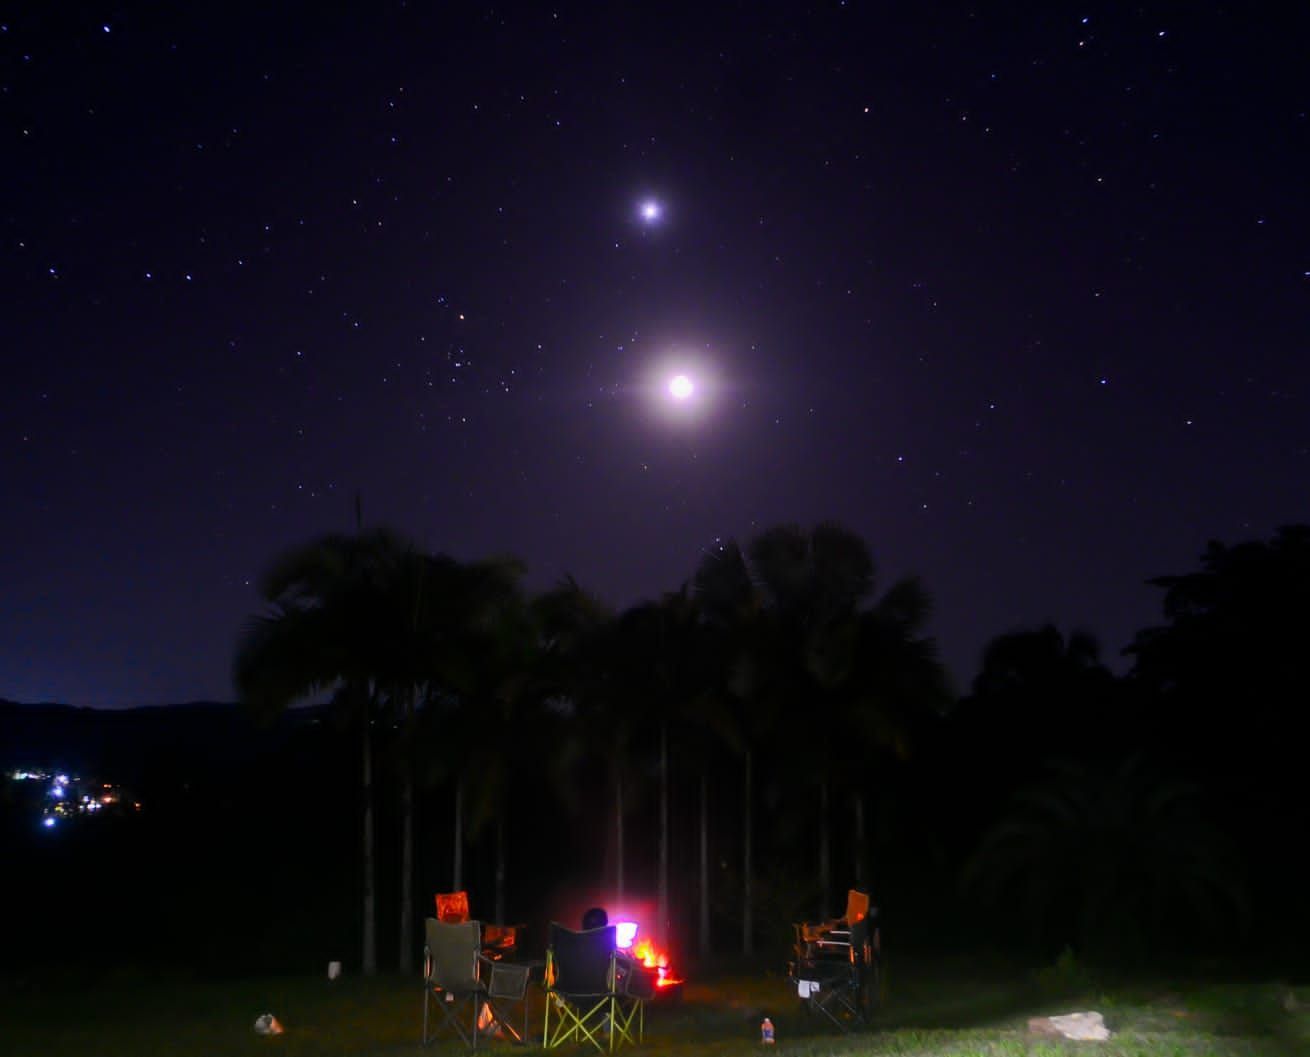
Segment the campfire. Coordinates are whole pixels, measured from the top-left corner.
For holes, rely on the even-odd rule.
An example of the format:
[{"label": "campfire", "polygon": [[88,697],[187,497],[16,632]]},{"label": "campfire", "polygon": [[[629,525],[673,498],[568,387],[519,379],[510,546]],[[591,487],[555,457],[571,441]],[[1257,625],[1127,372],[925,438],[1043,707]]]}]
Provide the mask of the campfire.
[{"label": "campfire", "polygon": [[619,921],[615,923],[617,945],[643,964],[647,968],[655,971],[657,990],[674,987],[683,983],[670,966],[668,952],[660,950],[649,938],[636,939],[640,927],[636,921]]}]

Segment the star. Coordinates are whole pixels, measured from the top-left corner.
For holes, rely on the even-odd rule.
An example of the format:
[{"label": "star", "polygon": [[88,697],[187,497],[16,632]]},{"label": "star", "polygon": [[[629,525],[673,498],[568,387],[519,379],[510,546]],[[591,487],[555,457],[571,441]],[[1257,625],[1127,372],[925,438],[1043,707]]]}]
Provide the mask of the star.
[{"label": "star", "polygon": [[646,199],[640,205],[639,210],[639,214],[642,220],[649,224],[657,222],[661,217],[663,212],[661,204],[656,199]]},{"label": "star", "polygon": [[670,380],[668,387],[669,394],[676,400],[684,401],[690,398],[695,390],[693,381],[686,374],[679,374]]}]

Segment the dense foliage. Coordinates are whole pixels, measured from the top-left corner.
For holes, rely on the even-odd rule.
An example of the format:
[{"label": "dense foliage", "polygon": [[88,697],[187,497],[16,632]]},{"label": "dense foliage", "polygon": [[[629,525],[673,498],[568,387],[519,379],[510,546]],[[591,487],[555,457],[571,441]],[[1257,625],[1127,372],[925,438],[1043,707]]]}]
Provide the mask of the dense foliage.
[{"label": "dense foliage", "polygon": [[[1130,961],[1145,954],[1293,956],[1310,934],[1297,891],[1298,840],[1310,822],[1297,768],[1310,602],[1310,528],[1285,528],[1270,541],[1208,547],[1198,572],[1162,577],[1164,623],[1135,637],[1128,674],[1113,675],[1090,636],[1049,627],[1009,630],[991,642],[968,694],[953,698],[926,631],[930,598],[916,579],[881,586],[872,552],[860,537],[834,525],[779,527],[708,553],[679,590],[613,614],[571,580],[533,598],[513,561],[456,562],[381,530],[315,540],[272,561],[262,586],[269,606],[242,631],[234,660],[243,709],[216,707],[191,716],[200,734],[153,740],[167,713],[125,721],[50,713],[66,746],[94,725],[95,760],[141,789],[149,810],[130,824],[41,844],[12,809],[3,813],[11,847],[31,852],[22,897],[39,910],[15,938],[25,957],[50,933],[55,900],[71,900],[87,877],[127,914],[116,950],[213,966],[250,959],[282,967],[341,956],[366,968],[411,964],[433,891],[470,888],[477,916],[543,925],[598,899],[637,907],[685,958],[752,949],[785,955],[791,920],[832,911],[849,885],[870,886],[896,945],[924,950],[984,945],[1047,960],[1066,947],[1090,962]],[[222,925],[188,946],[167,941],[201,910]],[[0,717],[24,745],[35,713],[18,707]]]}]

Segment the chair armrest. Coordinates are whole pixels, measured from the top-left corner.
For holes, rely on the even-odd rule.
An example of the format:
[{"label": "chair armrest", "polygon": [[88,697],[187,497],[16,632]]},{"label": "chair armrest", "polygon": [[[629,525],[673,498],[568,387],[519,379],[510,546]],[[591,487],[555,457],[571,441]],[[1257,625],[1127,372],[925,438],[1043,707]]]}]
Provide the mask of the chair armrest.
[{"label": "chair armrest", "polygon": [[616,952],[614,956],[615,968],[615,992],[628,997],[646,1000],[652,999],[655,995],[657,974],[642,962],[627,955]]},{"label": "chair armrest", "polygon": [[519,999],[525,995],[531,969],[530,965],[508,962],[492,958],[479,954],[479,975],[487,994],[493,998],[504,998]]}]

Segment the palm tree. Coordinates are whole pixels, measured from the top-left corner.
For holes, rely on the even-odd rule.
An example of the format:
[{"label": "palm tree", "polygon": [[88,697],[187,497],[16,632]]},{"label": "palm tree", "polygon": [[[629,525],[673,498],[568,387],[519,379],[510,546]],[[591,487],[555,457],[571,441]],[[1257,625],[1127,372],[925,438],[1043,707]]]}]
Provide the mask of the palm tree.
[{"label": "palm tree", "polygon": [[412,971],[417,937],[414,883],[414,750],[417,712],[444,698],[464,655],[468,626],[477,616],[465,584],[469,576],[465,568],[449,556],[424,554],[410,548],[396,562],[390,578],[381,586],[387,597],[383,619],[389,618],[386,656],[382,661],[388,682],[388,698],[399,739],[397,752],[401,842],[399,938],[399,966],[402,972]]},{"label": "palm tree", "polygon": [[866,541],[838,524],[821,523],[807,533],[796,526],[780,525],[755,538],[750,547],[750,566],[778,638],[777,666],[781,675],[772,685],[787,697],[778,707],[800,709],[814,721],[807,724],[806,738],[824,765],[818,770],[820,915],[829,916],[828,899],[832,896],[830,803],[832,786],[854,786],[856,873],[864,873],[864,802],[861,787],[870,749],[883,747],[903,756],[908,749],[910,729],[921,714],[942,709],[950,698],[932,641],[923,633],[930,605],[921,584],[911,577],[892,585],[877,605],[868,606],[876,591],[875,563]]},{"label": "palm tree", "polygon": [[461,566],[450,557],[427,555],[387,530],[349,536],[331,535],[292,551],[273,564],[262,586],[272,610],[251,624],[237,651],[236,680],[243,697],[264,711],[277,711],[304,697],[338,687],[337,699],[352,704],[363,724],[365,883],[365,972],[376,971],[373,823],[373,748],[371,729],[376,715],[387,714],[396,737],[400,838],[399,964],[402,971],[412,970],[415,948],[412,728],[417,711],[439,697],[456,673],[466,639],[465,623],[474,618]]},{"label": "palm tree", "polygon": [[638,743],[649,733],[657,740],[658,799],[659,817],[656,932],[666,943],[669,938],[669,873],[671,842],[669,823],[670,781],[669,733],[675,728],[681,744],[688,722],[706,704],[708,687],[702,628],[695,604],[686,585],[656,601],[639,605],[625,612],[616,623],[615,646],[610,654],[616,693],[626,703],[624,708]]},{"label": "palm tree", "polygon": [[[696,580],[697,596],[728,660],[721,682],[729,700],[736,700],[740,719],[736,735],[747,748],[745,762],[749,774],[753,759],[748,747],[779,727],[782,715],[804,716],[807,752],[824,762],[816,776],[819,801],[818,868],[820,899],[826,902],[832,892],[829,806],[833,784],[853,787],[855,858],[860,879],[864,871],[864,802],[861,790],[870,748],[884,747],[903,754],[922,713],[941,710],[950,696],[932,641],[923,635],[928,609],[926,593],[913,578],[895,583],[874,606],[875,566],[866,542],[837,524],[823,523],[808,531],[782,524],[754,538],[745,557],[734,543],[722,546],[702,561]],[[751,827],[747,813],[745,854],[746,916],[743,939],[749,945]],[[748,813],[753,793],[745,793]]]},{"label": "palm tree", "polygon": [[569,811],[579,810],[577,772],[592,754],[603,756],[608,766],[607,783],[614,787],[614,819],[616,838],[616,887],[621,897],[623,890],[624,809],[622,776],[608,752],[613,737],[608,729],[611,669],[607,656],[613,636],[613,614],[571,577],[565,577],[559,584],[533,599],[530,608],[539,631],[540,641],[535,694],[544,704],[543,717],[556,725],[548,767],[549,779]]},{"label": "palm tree", "polygon": [[635,692],[629,677],[632,670],[631,656],[634,650],[634,610],[605,625],[592,644],[598,655],[589,668],[595,679],[577,699],[579,725],[590,753],[600,757],[606,772],[612,795],[615,850],[615,898],[622,905],[626,897],[626,823],[640,788],[632,782],[648,730],[650,703],[647,693]]},{"label": "palm tree", "polygon": [[386,530],[353,535],[329,535],[283,554],[263,575],[260,588],[270,610],[248,622],[239,640],[234,661],[234,681],[241,699],[259,716],[269,718],[298,702],[330,692],[333,705],[361,726],[363,912],[362,967],[368,976],[377,972],[374,861],[372,722],[384,694],[384,652],[382,586],[409,547]]},{"label": "palm tree", "polygon": [[525,569],[516,559],[479,562],[466,568],[465,604],[466,624],[460,654],[451,683],[465,735],[456,739],[462,759],[458,787],[469,796],[469,835],[474,838],[490,823],[495,828],[494,920],[505,921],[506,829],[515,778],[525,772],[542,741],[540,715],[534,708],[540,637],[520,585]]},{"label": "palm tree", "polygon": [[782,649],[778,656],[781,677],[772,684],[785,698],[780,707],[800,710],[813,721],[807,724],[806,738],[825,765],[818,769],[820,916],[830,916],[827,902],[832,890],[829,800],[831,782],[854,746],[846,728],[843,697],[856,658],[857,609],[873,590],[874,564],[867,545],[858,535],[827,522],[807,532],[794,525],[779,525],[757,536],[748,549],[753,577],[759,586]]},{"label": "palm tree", "polygon": [[[717,661],[711,678],[718,707],[714,713],[714,726],[722,740],[742,758],[742,952],[748,955],[753,952],[754,924],[754,746],[775,725],[774,698],[765,693],[767,668],[771,652],[767,647],[760,595],[754,584],[743,553],[735,541],[728,540],[703,556],[693,578],[693,592],[707,630],[707,651]],[[702,842],[702,935],[708,935],[708,881],[704,838]],[[702,811],[708,807],[702,797]]]}]

